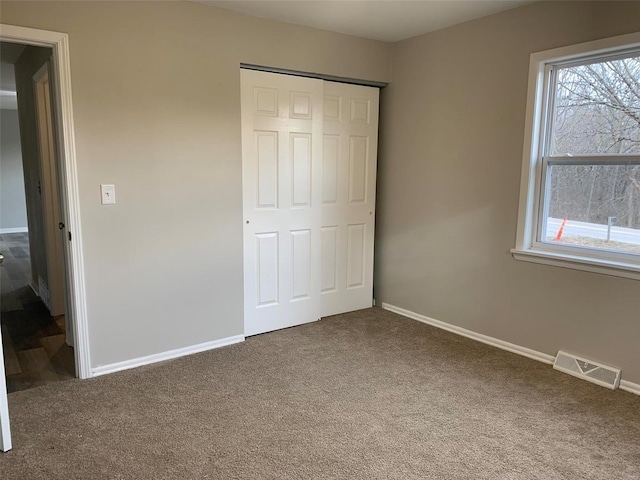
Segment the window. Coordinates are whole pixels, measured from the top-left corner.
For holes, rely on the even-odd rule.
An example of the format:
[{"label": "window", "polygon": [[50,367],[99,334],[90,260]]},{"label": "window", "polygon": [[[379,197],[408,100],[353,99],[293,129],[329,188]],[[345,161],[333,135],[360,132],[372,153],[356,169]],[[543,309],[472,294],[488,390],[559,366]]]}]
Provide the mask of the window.
[{"label": "window", "polygon": [[529,93],[517,242],[512,252],[516,259],[531,261],[640,279],[640,33],[535,54],[531,56]]}]

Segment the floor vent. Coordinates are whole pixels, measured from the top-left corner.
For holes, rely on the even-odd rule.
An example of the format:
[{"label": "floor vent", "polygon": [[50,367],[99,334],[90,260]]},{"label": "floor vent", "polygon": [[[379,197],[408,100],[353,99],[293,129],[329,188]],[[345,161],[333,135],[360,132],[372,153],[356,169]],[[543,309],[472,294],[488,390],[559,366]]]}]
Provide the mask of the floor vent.
[{"label": "floor vent", "polygon": [[611,389],[615,389],[619,387],[621,374],[621,370],[592,361],[581,358],[565,352],[559,351],[556,357],[553,368],[588,381]]}]

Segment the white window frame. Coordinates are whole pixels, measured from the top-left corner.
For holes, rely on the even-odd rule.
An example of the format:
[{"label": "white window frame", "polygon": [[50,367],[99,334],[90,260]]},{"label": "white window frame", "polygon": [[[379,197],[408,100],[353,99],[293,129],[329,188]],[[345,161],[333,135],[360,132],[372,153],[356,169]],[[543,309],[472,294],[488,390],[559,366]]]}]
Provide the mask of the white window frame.
[{"label": "white window frame", "polygon": [[[596,249],[543,242],[541,237],[543,226],[549,165],[611,163],[611,157],[599,156],[572,157],[568,160],[558,156],[549,156],[543,149],[546,143],[545,136],[549,134],[549,109],[552,104],[549,66],[567,62],[575,62],[600,55],[607,56],[631,49],[640,48],[640,36],[639,32],[531,54],[523,152],[516,246],[511,252],[514,259],[629,278],[640,279],[640,256]],[[640,163],[640,156],[625,156],[625,160]]]}]

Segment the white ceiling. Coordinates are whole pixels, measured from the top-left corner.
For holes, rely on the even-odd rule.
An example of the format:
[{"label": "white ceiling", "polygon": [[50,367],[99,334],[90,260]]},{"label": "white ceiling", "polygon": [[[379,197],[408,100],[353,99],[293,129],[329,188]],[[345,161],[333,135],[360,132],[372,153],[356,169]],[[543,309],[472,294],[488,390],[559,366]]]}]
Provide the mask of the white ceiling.
[{"label": "white ceiling", "polygon": [[495,13],[532,2],[528,0],[197,0],[201,3],[260,17],[373,39],[392,42],[401,40]]}]

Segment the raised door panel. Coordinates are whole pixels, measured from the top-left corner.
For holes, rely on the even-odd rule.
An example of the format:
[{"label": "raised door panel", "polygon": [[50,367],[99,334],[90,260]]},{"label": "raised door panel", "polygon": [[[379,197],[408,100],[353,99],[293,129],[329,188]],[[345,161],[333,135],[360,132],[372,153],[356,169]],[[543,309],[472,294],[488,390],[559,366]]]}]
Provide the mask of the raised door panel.
[{"label": "raised door panel", "polygon": [[367,99],[351,98],[350,107],[350,117],[351,123],[371,124],[370,123],[371,100]]},{"label": "raised door panel", "polygon": [[311,253],[311,232],[308,230],[291,231],[292,239],[292,276],[293,284],[291,300],[297,300],[309,298],[311,294],[311,264],[312,260]]},{"label": "raised door panel", "polygon": [[349,141],[349,192],[348,197],[350,203],[366,203],[367,199],[367,178],[369,157],[368,154],[368,148],[369,138],[362,136],[350,136]]},{"label": "raised door panel", "polygon": [[337,285],[337,242],[338,226],[326,226],[321,228],[321,247],[322,269],[322,273],[321,288],[322,292],[332,292],[336,291]]},{"label": "raised door panel", "polygon": [[338,165],[340,154],[340,139],[339,135],[324,135],[323,142],[322,198],[322,204],[335,204],[338,199]]},{"label": "raised door panel", "polygon": [[258,131],[254,133],[255,137],[256,163],[256,184],[257,190],[256,201],[256,208],[278,208],[279,184],[278,159],[278,136],[277,132],[270,132]]},{"label": "raised door panel", "polygon": [[342,96],[337,96],[325,95],[324,100],[324,121],[335,121],[339,122],[342,118]]},{"label": "raised door panel", "polygon": [[254,108],[253,112],[255,115],[277,117],[278,115],[278,90],[273,88],[266,88],[254,87],[253,91],[254,103],[253,101]]},{"label": "raised door panel", "polygon": [[290,137],[291,151],[290,156],[292,163],[292,196],[291,205],[295,207],[311,207],[311,201],[312,180],[311,163],[311,134],[292,133]]},{"label": "raised door panel", "polygon": [[308,119],[312,119],[312,98],[311,93],[303,92],[290,92],[290,102],[289,106],[290,110],[290,118]]},{"label": "raised door panel", "polygon": [[279,236],[278,232],[256,234],[257,271],[255,277],[257,281],[256,287],[258,292],[257,301],[257,306],[261,307],[265,306],[278,304],[279,278]]},{"label": "raised door panel", "polygon": [[347,230],[347,288],[355,288],[364,286],[364,266],[365,240],[366,224],[358,224],[356,225],[348,225]]}]

